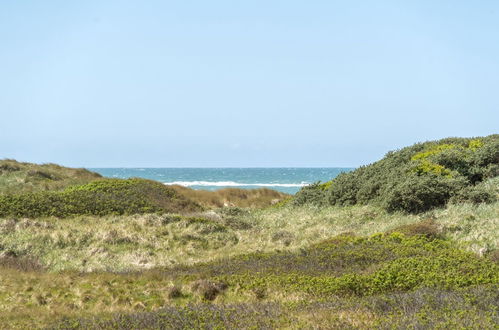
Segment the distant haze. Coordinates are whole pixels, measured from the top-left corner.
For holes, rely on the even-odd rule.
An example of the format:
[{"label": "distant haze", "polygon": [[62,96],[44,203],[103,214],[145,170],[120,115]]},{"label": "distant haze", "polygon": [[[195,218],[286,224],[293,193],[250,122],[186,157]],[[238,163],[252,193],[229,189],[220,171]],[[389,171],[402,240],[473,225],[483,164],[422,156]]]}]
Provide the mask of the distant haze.
[{"label": "distant haze", "polygon": [[446,137],[487,135],[499,132],[499,2],[495,1],[214,1],[104,1],[29,0],[25,1],[3,1],[0,5],[0,157],[33,162],[50,162],[79,167],[351,167],[376,161],[388,151],[421,141]]}]

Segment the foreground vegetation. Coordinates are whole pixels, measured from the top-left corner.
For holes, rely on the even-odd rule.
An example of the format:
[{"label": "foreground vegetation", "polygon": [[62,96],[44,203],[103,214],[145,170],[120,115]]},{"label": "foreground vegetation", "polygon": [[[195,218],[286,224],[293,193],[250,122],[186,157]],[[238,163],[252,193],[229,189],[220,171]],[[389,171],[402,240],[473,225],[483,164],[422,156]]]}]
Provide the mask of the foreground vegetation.
[{"label": "foreground vegetation", "polygon": [[293,197],[266,189],[251,190],[227,189],[214,192],[203,192],[142,179],[106,179],[82,169],[70,169],[51,164],[37,165],[8,160],[0,161],[0,328],[89,329],[241,329],[268,328],[405,329],[448,328],[497,329],[499,325],[499,135],[484,138],[444,140],[420,144],[390,153],[382,160],[324,183],[306,187]]},{"label": "foreground vegetation", "polygon": [[499,320],[497,307],[499,276],[499,266],[493,255],[483,258],[455,247],[452,242],[439,238],[439,233],[431,226],[421,225],[400,228],[408,234],[397,232],[359,237],[347,233],[300,250],[249,254],[213,262],[126,274],[93,272],[86,274],[69,272],[45,273],[37,269],[2,269],[0,304],[4,312],[0,320],[19,327],[36,326],[49,326],[57,328],[97,328],[130,327],[155,328],[159,325],[182,328],[217,326],[233,328],[248,327],[259,321],[265,327],[290,327],[333,326],[337,327],[410,326],[459,326],[463,321],[473,327],[492,328]]},{"label": "foreground vegetation", "polygon": [[254,325],[264,328],[425,328],[440,327],[493,328],[498,324],[499,258],[497,251],[498,238],[499,203],[487,204],[460,204],[418,215],[394,214],[373,206],[332,207],[328,208],[281,206],[258,210],[227,208],[185,216],[166,214],[150,214],[123,216],[22,219],[4,219],[1,224],[0,291],[0,323],[7,328],[109,329],[114,328],[249,328]]},{"label": "foreground vegetation", "polygon": [[371,206],[334,207],[322,208],[314,206],[292,207],[273,207],[261,210],[226,208],[194,213],[188,216],[169,214],[150,214],[122,216],[81,216],[62,219],[53,217],[32,219],[24,218],[12,218],[0,219],[0,254],[19,257],[29,256],[37,260],[43,268],[52,271],[70,270],[81,271],[137,271],[156,267],[173,266],[180,264],[193,264],[253,252],[265,252],[279,250],[298,250],[346,232],[366,235],[393,230],[398,227],[422,221],[432,221],[444,237],[454,240],[464,249],[477,253],[481,250],[491,252],[499,247],[499,203],[474,205],[470,203],[451,206],[417,215],[398,213],[389,213],[379,207]]}]

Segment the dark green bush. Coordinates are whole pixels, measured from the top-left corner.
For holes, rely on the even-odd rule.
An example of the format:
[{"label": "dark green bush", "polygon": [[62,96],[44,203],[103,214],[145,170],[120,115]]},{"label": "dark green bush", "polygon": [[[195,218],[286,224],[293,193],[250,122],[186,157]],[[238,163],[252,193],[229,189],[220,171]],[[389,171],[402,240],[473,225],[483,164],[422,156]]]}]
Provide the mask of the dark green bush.
[{"label": "dark green bush", "polygon": [[499,135],[492,135],[484,138],[449,138],[431,142],[419,143],[394,152],[390,152],[381,160],[369,165],[361,167],[351,172],[341,174],[331,181],[321,185],[317,184],[305,187],[295,195],[294,205],[300,205],[308,203],[319,205],[348,205],[373,203],[384,206],[388,211],[401,211],[415,213],[423,212],[433,208],[443,206],[454,196],[461,196],[455,199],[470,200],[476,202],[486,202],[491,201],[490,196],[479,189],[469,188],[499,175]]},{"label": "dark green bush", "polygon": [[432,174],[421,176],[409,174],[406,180],[399,183],[389,190],[385,195],[384,206],[389,212],[400,211],[404,211],[412,213],[418,213],[426,211],[436,207],[444,206],[455,191],[461,190],[465,183],[461,180],[454,179],[450,179],[440,176]]},{"label": "dark green bush", "polygon": [[457,192],[449,201],[453,203],[458,203],[467,202],[476,204],[483,203],[491,203],[497,200],[496,194],[494,190],[489,188],[483,184],[479,184],[474,186],[469,186]]},{"label": "dark green bush", "polygon": [[316,183],[303,187],[293,200],[293,205],[301,205],[306,203],[318,205],[321,205],[325,203],[325,192],[320,182],[316,182]]},{"label": "dark green bush", "polygon": [[198,211],[202,208],[197,204],[179,195],[172,189],[158,182],[135,178],[126,180],[116,179],[108,179],[96,181],[85,185],[70,187],[62,191],[48,191],[28,193],[0,195],[0,216],[35,217],[48,216],[65,217],[77,215],[135,214],[140,213]]}]

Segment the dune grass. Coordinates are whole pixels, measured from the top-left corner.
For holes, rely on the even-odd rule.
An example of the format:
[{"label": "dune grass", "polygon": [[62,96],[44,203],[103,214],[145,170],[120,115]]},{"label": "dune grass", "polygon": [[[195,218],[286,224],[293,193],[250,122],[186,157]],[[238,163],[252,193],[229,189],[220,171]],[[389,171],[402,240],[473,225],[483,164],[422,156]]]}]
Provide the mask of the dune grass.
[{"label": "dune grass", "polygon": [[[89,329],[197,329],[226,329],[274,328],[295,329],[325,328],[354,329],[458,328],[481,329],[496,328],[499,323],[499,202],[480,203],[482,187],[490,194],[499,194],[497,177],[484,181],[479,189],[442,207],[415,214],[391,210],[375,203],[337,206],[309,203],[298,206],[282,194],[264,189],[249,191],[230,189],[214,192],[200,192],[180,187],[167,187],[158,182],[140,179],[119,180],[101,179],[84,170],[59,168],[55,165],[36,165],[6,160],[0,162],[0,210],[4,210],[0,219],[0,328]],[[323,188],[317,184],[309,192],[322,194]]]},{"label": "dune grass", "polygon": [[265,188],[255,189],[225,188],[214,191],[196,190],[190,188],[174,185],[169,187],[171,187],[180,194],[198,203],[207,208],[235,207],[252,208],[262,208],[282,202],[284,200],[291,198],[291,195]]},{"label": "dune grass", "polygon": [[9,159],[0,160],[0,194],[9,193],[16,193],[52,190],[61,190],[69,186],[85,184],[101,178],[101,175],[81,168],[71,168],[65,167],[55,164],[36,164],[16,161]]},{"label": "dune grass", "polygon": [[260,209],[225,208],[183,215],[167,214],[151,214],[36,218],[5,218],[0,223],[0,328],[110,329],[119,328],[218,328],[243,329],[255,324],[263,328],[430,328],[437,327],[492,328],[499,323],[497,300],[499,271],[497,262],[499,203],[487,204],[459,204],[417,215],[390,213],[373,206],[332,207],[324,208],[311,206],[295,207],[288,205]]},{"label": "dune grass", "polygon": [[12,218],[0,219],[0,253],[17,257],[28,256],[34,258],[50,271],[72,270],[81,271],[130,271],[183,264],[188,265],[253,252],[264,252],[280,250],[296,250],[347,232],[365,235],[388,231],[397,227],[425,220],[432,220],[444,236],[454,239],[460,246],[476,253],[480,251],[492,252],[499,247],[499,203],[487,204],[461,204],[417,215],[390,213],[373,206],[334,207],[322,208],[312,206],[296,207],[273,207],[262,210],[231,208],[194,213],[189,216],[166,214],[151,214],[120,216],[83,216],[60,219],[54,217],[33,219],[23,218]]}]

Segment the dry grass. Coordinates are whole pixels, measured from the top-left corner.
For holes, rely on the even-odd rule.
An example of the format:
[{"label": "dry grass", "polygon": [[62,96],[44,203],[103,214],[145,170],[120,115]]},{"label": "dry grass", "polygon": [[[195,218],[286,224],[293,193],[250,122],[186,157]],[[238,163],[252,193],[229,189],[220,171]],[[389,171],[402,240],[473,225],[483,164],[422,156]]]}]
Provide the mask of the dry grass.
[{"label": "dry grass", "polygon": [[3,252],[20,257],[26,256],[34,258],[51,271],[71,270],[84,271],[121,271],[140,270],[163,266],[188,265],[253,252],[262,252],[299,249],[346,232],[353,232],[359,235],[368,235],[431,219],[432,223],[445,236],[450,237],[467,249],[474,251],[493,251],[499,247],[499,203],[475,205],[470,204],[452,205],[447,208],[419,215],[390,214],[378,208],[366,206],[319,208],[315,207],[281,207],[258,210],[223,209],[195,214],[190,217],[151,214],[128,216],[112,216],[100,217],[86,216],[64,219],[51,218],[37,219],[0,219],[0,246]]},{"label": "dry grass", "polygon": [[172,187],[179,193],[197,202],[207,208],[238,207],[263,208],[277,203],[290,197],[290,195],[273,190],[264,188],[256,189],[249,189],[229,188],[221,189],[214,191],[196,190],[181,186],[175,185],[170,187]]},{"label": "dry grass", "polygon": [[0,193],[10,193],[29,192],[49,190],[60,190],[72,185],[84,184],[92,181],[101,178],[101,175],[89,171],[81,168],[69,168],[54,164],[37,164],[22,162],[18,162],[14,160],[5,159],[0,161]]}]

